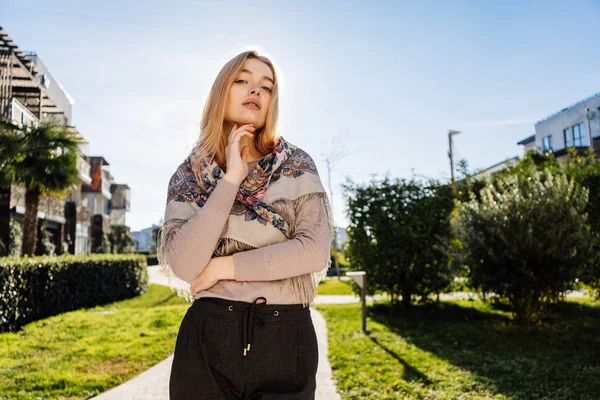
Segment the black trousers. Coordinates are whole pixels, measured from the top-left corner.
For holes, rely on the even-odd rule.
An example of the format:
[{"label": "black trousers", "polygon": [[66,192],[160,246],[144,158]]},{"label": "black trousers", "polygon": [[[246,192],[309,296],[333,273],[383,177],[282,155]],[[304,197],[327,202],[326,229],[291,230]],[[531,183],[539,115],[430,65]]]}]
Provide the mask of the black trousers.
[{"label": "black trousers", "polygon": [[263,296],[251,303],[208,297],[195,300],[186,313],[179,328],[170,377],[169,390],[171,400],[197,399],[218,400],[303,400],[315,398],[318,357],[317,338],[310,314],[310,309],[300,304],[267,304]]}]

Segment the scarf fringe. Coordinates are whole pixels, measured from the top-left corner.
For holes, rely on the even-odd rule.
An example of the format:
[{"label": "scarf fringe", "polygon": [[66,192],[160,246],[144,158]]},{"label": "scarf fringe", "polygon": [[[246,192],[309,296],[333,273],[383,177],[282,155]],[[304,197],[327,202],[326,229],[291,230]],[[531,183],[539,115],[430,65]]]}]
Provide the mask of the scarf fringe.
[{"label": "scarf fringe", "polygon": [[[169,245],[181,226],[188,221],[184,219],[173,219],[165,222],[157,234],[157,256],[162,274],[168,278],[168,285],[173,292],[177,291],[178,296],[189,302],[194,301],[190,289],[190,284],[180,279],[173,274],[166,256],[169,250]],[[272,202],[271,206],[287,221],[290,228],[289,238],[293,237],[296,229],[296,215],[309,201],[317,197],[321,200],[321,214],[318,220],[320,224],[326,224],[332,241],[336,231],[328,197],[325,192],[316,192],[301,196],[293,200],[281,199]],[[315,299],[318,285],[326,276],[328,270],[331,266],[331,257],[321,271],[283,279],[271,281],[279,292],[285,291],[294,293],[297,302],[309,307]],[[231,238],[220,238],[212,257],[228,256],[240,252],[255,249],[255,247]]]},{"label": "scarf fringe", "polygon": [[177,277],[173,272],[167,257],[173,237],[178,233],[179,228],[187,222],[187,219],[172,219],[163,223],[163,225],[157,234],[157,258],[160,268],[159,270],[163,276],[167,277],[167,284],[171,289],[172,293],[176,291],[178,296],[183,298],[188,302],[193,302],[193,297],[191,293],[191,285],[187,282]]},{"label": "scarf fringe", "polygon": [[[289,218],[290,223],[289,224],[292,238],[296,229],[296,216],[307,203],[315,198],[319,198],[321,203],[320,209],[321,213],[318,219],[320,224],[326,224],[329,234],[330,240],[329,245],[331,245],[335,232],[333,217],[328,197],[325,192],[308,193],[293,200],[281,199],[273,202],[272,207],[276,209],[283,218]],[[326,276],[328,270],[331,266],[331,257],[320,271],[284,279],[273,282],[278,286],[279,290],[283,290],[290,291],[295,294],[297,302],[307,306],[313,303],[317,293],[317,288],[319,284]]]}]

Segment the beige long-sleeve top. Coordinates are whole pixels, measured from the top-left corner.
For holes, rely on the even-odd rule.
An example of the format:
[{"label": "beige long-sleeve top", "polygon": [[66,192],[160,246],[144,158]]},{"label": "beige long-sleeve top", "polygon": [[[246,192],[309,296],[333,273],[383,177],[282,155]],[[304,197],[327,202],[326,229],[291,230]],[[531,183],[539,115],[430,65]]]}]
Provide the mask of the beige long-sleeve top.
[{"label": "beige long-sleeve top", "polygon": [[[307,201],[293,216],[295,228],[292,239],[255,249],[233,253],[235,280],[222,280],[207,290],[195,296],[197,298],[209,296],[251,302],[260,296],[264,296],[269,304],[289,304],[298,303],[291,290],[282,290],[281,285],[275,285],[274,281],[322,270],[329,260],[330,254],[331,233],[319,218],[323,218],[322,202],[317,196]],[[228,181],[221,179],[201,209],[182,226],[173,239],[172,245],[165,256],[175,275],[179,278],[189,282],[199,275],[211,259],[234,202],[239,187]],[[248,163],[248,172],[252,171],[258,161]],[[277,212],[277,204],[271,205]]]}]

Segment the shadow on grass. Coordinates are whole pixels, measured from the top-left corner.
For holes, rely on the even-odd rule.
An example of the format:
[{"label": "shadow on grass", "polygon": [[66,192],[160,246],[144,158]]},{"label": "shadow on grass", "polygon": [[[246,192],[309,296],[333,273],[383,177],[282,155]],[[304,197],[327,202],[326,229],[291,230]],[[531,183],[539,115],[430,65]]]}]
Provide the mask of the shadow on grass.
[{"label": "shadow on grass", "polygon": [[[489,388],[510,398],[521,399],[551,398],[556,399],[596,399],[600,390],[600,307],[570,302],[559,304],[552,307],[542,326],[520,326],[513,324],[508,314],[476,301],[458,302],[443,302],[439,305],[426,305],[405,309],[397,306],[392,309],[390,304],[374,304],[369,311],[371,318],[387,326],[401,337],[425,351],[429,352],[462,369],[472,372],[477,380]],[[385,344],[376,343],[385,349]]]},{"label": "shadow on grass", "polygon": [[439,305],[433,304],[417,305],[407,308],[405,308],[398,304],[392,307],[389,303],[376,303],[371,306],[370,309],[374,316],[394,318],[399,318],[419,324],[449,322],[472,321],[493,321],[506,324],[510,323],[510,319],[507,315],[482,310],[474,306],[478,301],[465,300],[462,304],[472,304],[474,307],[463,306],[451,301],[440,302]]},{"label": "shadow on grass", "polygon": [[372,336],[368,336],[371,341],[372,341],[400,363],[403,367],[404,374],[402,379],[406,381],[414,381],[421,382],[426,385],[430,385],[432,383],[428,376],[422,373],[417,369],[409,364],[401,357],[395,352],[391,350],[384,345],[380,343],[381,342]]},{"label": "shadow on grass", "polygon": [[155,303],[151,306],[156,307],[166,305],[167,303],[171,303],[171,300],[176,298],[177,297],[178,297],[177,293],[172,293],[172,294],[165,298],[154,302]]}]

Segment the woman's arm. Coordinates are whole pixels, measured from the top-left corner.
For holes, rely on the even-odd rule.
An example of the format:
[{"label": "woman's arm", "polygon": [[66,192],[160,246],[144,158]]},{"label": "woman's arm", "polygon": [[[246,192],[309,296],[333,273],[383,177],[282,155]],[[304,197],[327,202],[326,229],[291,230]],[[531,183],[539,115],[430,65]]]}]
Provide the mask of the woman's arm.
[{"label": "woman's arm", "polygon": [[225,175],[218,183],[202,208],[184,224],[174,236],[163,257],[170,266],[175,276],[187,282],[193,281],[204,269],[211,259],[234,202],[239,185]]},{"label": "woman's arm", "polygon": [[229,276],[221,279],[234,279],[238,281],[270,281],[321,271],[328,263],[330,256],[330,245],[333,238],[333,228],[330,223],[327,202],[327,197],[325,193],[320,193],[307,200],[300,210],[298,210],[295,233],[292,239],[256,249],[235,253],[229,257],[224,257],[221,261],[225,266],[223,272]]}]

